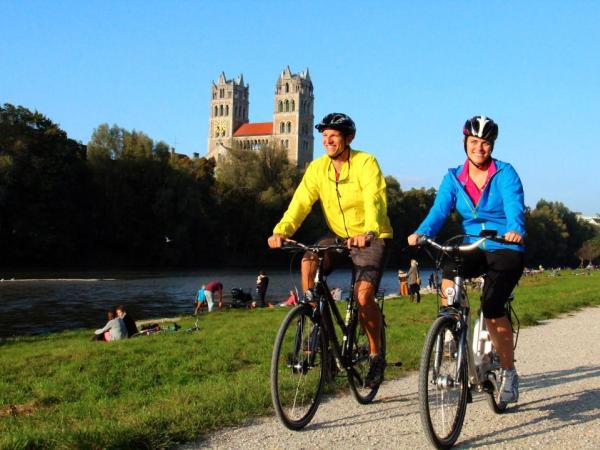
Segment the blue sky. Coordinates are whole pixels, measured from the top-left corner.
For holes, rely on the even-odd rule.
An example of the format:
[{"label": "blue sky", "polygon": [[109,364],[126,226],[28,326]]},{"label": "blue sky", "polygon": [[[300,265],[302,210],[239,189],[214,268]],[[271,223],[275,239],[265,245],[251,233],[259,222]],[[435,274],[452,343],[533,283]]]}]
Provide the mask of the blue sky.
[{"label": "blue sky", "polygon": [[[8,102],[40,111],[59,124],[73,138],[87,143],[94,128],[104,122],[143,131],[155,140],[163,140],[182,153],[206,152],[210,86],[223,70],[229,79],[242,73],[250,88],[250,121],[272,121],[274,85],[279,74],[288,64],[294,73],[309,68],[315,91],[315,120],[332,111],[347,112],[357,121],[358,133],[353,146],[375,153],[385,174],[395,176],[403,187],[437,187],[446,169],[464,161],[460,132],[467,116],[486,114],[499,122],[500,131],[494,155],[513,164],[524,182],[527,205],[533,207],[540,198],[563,202],[569,209],[591,215],[600,213],[600,184],[596,179],[600,162],[597,136],[600,120],[600,2],[584,1],[302,1],[56,1],[0,0],[0,103]],[[317,135],[315,157],[323,152]]]}]

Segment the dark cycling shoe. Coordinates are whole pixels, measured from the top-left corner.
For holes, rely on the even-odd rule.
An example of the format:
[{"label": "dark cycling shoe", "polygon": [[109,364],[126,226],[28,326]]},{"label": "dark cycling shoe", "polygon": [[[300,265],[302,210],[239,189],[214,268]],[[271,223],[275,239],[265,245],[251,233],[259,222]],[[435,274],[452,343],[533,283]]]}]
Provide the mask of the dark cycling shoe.
[{"label": "dark cycling shoe", "polygon": [[370,366],[369,371],[365,379],[365,386],[371,388],[376,388],[382,383],[386,364],[384,358],[380,355],[370,356],[369,360]]}]

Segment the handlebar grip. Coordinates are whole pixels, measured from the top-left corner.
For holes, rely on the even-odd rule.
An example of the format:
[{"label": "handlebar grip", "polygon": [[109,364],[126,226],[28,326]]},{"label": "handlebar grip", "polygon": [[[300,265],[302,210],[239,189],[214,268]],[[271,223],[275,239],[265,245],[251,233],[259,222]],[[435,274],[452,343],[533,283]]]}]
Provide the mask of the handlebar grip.
[{"label": "handlebar grip", "polygon": [[515,244],[515,243],[507,241],[502,237],[500,236],[496,236],[492,237],[488,237],[488,239],[496,242],[502,244]]},{"label": "handlebar grip", "polygon": [[417,240],[416,246],[417,245],[423,245],[427,243],[428,236],[426,235],[420,235]]}]

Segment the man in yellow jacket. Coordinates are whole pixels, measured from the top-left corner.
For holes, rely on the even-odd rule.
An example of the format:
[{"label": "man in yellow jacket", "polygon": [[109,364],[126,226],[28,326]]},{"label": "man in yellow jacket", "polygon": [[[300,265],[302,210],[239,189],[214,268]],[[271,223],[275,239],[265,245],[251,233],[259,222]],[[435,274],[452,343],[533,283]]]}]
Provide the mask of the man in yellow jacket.
[{"label": "man in yellow jacket", "polygon": [[[355,124],[349,116],[341,113],[330,113],[315,127],[322,135],[322,141],[326,155],[311,162],[286,211],[268,239],[269,248],[279,248],[285,240],[296,232],[318,199],[321,204],[328,227],[332,234],[319,242],[325,243],[336,237],[346,238],[356,275],[355,293],[360,309],[359,317],[368,337],[370,346],[370,369],[365,383],[372,387],[379,385],[383,379],[385,360],[380,354],[381,314],[375,302],[375,296],[386,260],[389,243],[393,233],[387,213],[386,182],[375,157],[367,153],[349,147],[356,134]],[[304,291],[313,287],[317,263],[314,254],[306,253],[302,260],[302,287]],[[335,265],[335,258],[331,254],[326,271],[331,271]]]}]

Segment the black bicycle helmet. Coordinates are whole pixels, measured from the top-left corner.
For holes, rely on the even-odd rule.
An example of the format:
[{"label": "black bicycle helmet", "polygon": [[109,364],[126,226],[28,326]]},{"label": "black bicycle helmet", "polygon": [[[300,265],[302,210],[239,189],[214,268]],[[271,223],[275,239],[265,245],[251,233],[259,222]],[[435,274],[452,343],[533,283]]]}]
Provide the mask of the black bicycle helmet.
[{"label": "black bicycle helmet", "polygon": [[483,116],[474,116],[466,121],[463,130],[464,137],[473,136],[487,140],[493,145],[498,135],[498,125],[490,118]]},{"label": "black bicycle helmet", "polygon": [[345,136],[354,135],[356,134],[356,127],[354,122],[348,115],[341,113],[330,113],[323,118],[321,122],[314,126],[320,132],[326,129],[333,129],[342,132]]}]

